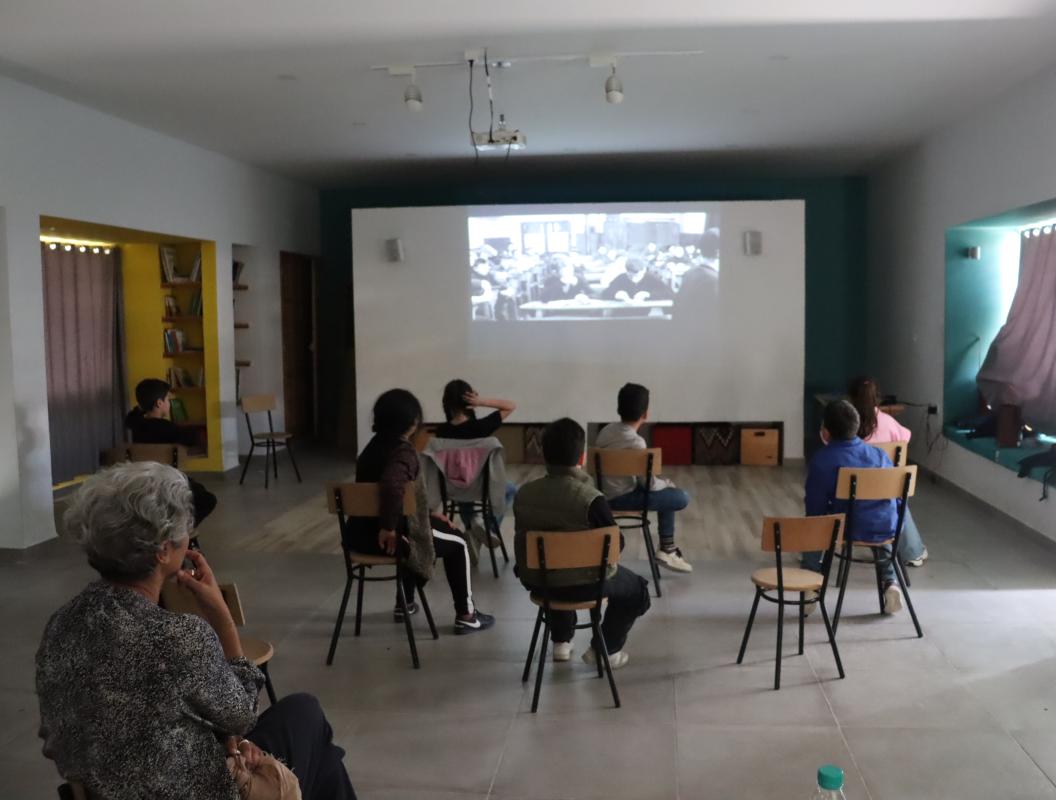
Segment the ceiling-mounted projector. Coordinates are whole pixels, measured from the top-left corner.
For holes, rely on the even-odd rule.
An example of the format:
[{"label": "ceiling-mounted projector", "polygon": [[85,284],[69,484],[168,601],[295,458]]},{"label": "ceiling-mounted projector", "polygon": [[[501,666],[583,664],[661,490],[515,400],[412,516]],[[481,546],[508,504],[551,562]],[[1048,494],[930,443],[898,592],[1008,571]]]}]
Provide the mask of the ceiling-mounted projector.
[{"label": "ceiling-mounted projector", "polygon": [[486,131],[480,132],[473,132],[472,137],[473,143],[476,149],[481,152],[515,150],[523,150],[526,146],[526,135],[518,130],[499,129],[490,133]]}]

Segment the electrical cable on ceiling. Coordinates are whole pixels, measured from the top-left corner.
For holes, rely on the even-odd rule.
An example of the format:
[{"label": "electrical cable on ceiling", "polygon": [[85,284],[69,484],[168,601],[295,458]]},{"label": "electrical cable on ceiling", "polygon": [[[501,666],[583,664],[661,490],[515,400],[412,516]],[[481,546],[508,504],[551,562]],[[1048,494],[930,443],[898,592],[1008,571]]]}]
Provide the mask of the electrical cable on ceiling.
[{"label": "electrical cable on ceiling", "polygon": [[474,135],[473,126],[474,106],[473,83],[473,78],[474,60],[468,60],[469,68],[469,116],[468,125],[470,136],[470,141],[475,153],[474,163],[478,162],[480,153]]},{"label": "electrical cable on ceiling", "polygon": [[489,143],[494,143],[494,99],[487,48],[484,51],[484,68],[488,90],[489,108],[490,112],[489,127]]}]

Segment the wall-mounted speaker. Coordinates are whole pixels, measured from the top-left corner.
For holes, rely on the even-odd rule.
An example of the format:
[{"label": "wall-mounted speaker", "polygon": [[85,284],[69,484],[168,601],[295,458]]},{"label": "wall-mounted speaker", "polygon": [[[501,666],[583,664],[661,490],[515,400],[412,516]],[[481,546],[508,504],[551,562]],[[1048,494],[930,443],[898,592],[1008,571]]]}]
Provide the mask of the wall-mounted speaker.
[{"label": "wall-mounted speaker", "polygon": [[402,242],[398,237],[385,240],[385,254],[388,261],[392,263],[398,263],[404,261],[404,250]]},{"label": "wall-mounted speaker", "polygon": [[964,254],[967,259],[972,260],[981,260],[981,247],[977,246],[970,246],[965,249]]},{"label": "wall-mounted speaker", "polygon": [[762,252],[762,232],[749,230],[743,232],[743,251],[746,256],[759,256]]}]

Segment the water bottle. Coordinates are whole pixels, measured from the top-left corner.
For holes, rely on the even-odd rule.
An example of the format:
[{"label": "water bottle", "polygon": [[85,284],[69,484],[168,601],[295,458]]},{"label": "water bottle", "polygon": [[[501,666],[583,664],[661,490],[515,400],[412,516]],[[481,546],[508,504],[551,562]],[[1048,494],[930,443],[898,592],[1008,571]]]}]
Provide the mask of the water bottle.
[{"label": "water bottle", "polygon": [[841,767],[826,764],[818,769],[817,778],[818,787],[812,796],[812,800],[847,800],[843,791],[844,779],[844,773]]}]

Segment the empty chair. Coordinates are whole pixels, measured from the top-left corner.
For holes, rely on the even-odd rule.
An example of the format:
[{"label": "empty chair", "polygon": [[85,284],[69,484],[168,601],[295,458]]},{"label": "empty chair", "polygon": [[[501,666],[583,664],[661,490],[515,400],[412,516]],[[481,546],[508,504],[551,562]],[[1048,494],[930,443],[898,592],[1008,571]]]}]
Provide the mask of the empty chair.
[{"label": "empty chair", "polygon": [[[240,479],[240,486],[243,482],[256,446],[260,443],[265,449],[265,488],[269,487],[269,466],[274,473],[274,477],[278,479],[277,458],[277,447],[284,447],[290,458],[297,480],[301,483],[301,477],[293,453],[291,440],[292,434],[274,430],[272,412],[276,407],[276,399],[274,394],[264,394],[243,397],[241,401],[251,445]],[[251,418],[251,414],[265,412],[267,416],[268,428],[266,432],[254,432]]]},{"label": "empty chair", "polygon": [[589,448],[586,464],[588,471],[594,474],[599,491],[604,477],[633,477],[638,479],[643,491],[642,511],[613,511],[614,516],[621,530],[642,530],[647,555],[657,597],[661,597],[660,573],[656,557],[655,543],[652,538],[648,507],[653,478],[662,470],[661,448],[650,448],[638,450]]},{"label": "empty chair", "polygon": [[[532,703],[532,713],[537,709],[551,626],[550,615],[552,611],[589,611],[589,623],[576,625],[576,629],[589,628],[593,631],[593,645],[599,678],[607,675],[615,707],[620,708],[620,701],[601,627],[601,610],[603,602],[603,589],[608,568],[618,563],[620,552],[619,529],[612,527],[572,532],[547,532],[529,531],[526,535],[526,567],[531,570],[538,570],[540,586],[530,594],[531,601],[539,608],[521,682],[528,681],[541,626],[543,631]],[[584,569],[598,568],[596,598],[579,602],[570,602],[553,599],[546,583],[547,570]]]},{"label": "empty chair", "polygon": [[[825,602],[827,584],[835,552],[841,541],[845,516],[841,514],[810,517],[764,518],[761,545],[763,551],[775,553],[775,567],[758,569],[750,576],[756,590],[737,660],[738,664],[742,663],[761,598],[778,605],[778,615],[774,689],[780,689],[784,615],[785,606],[796,606],[799,626],[798,654],[803,655],[804,621],[807,605],[816,604],[820,609],[840,678],[844,678],[844,671],[835,638],[834,627],[830,622]],[[785,553],[824,552],[821,573],[783,565],[782,557]],[[786,593],[791,593],[795,599],[786,599]]]},{"label": "empty chair", "polygon": [[[354,552],[349,544],[352,540],[350,528],[353,519],[374,518],[379,515],[378,483],[345,483],[326,486],[328,510],[337,516],[346,571],[346,582],[326,661],[328,666],[332,664],[339,639],[353,582],[358,581],[354,636],[360,636],[364,587],[366,582],[395,581],[397,588],[397,604],[403,619],[414,668],[419,669],[420,665],[413,628],[403,585],[404,572],[407,568],[400,556],[377,555]],[[418,592],[433,639],[439,638],[423,586],[418,586]],[[404,515],[412,515],[417,511],[413,485],[409,485],[404,497]],[[394,574],[378,577],[366,577],[366,570],[380,567],[394,567]]]},{"label": "empty chair", "polygon": [[[908,589],[909,583],[906,577],[905,568],[897,552],[908,507],[908,498],[915,493],[917,466],[904,466],[889,468],[857,468],[843,467],[839,471],[835,498],[848,501],[846,526],[848,533],[844,538],[842,550],[835,555],[841,562],[838,576],[839,594],[833,620],[833,630],[838,628],[850,565],[854,563],[868,563],[874,566],[881,614],[885,609],[883,571],[889,562],[896,581],[900,587],[918,637],[923,637],[923,632],[916,615]],[[853,540],[855,504],[860,501],[877,501],[895,500],[897,510],[897,524],[889,537],[879,541],[866,542]],[[870,557],[860,558],[854,555],[854,547],[870,551]]]}]

